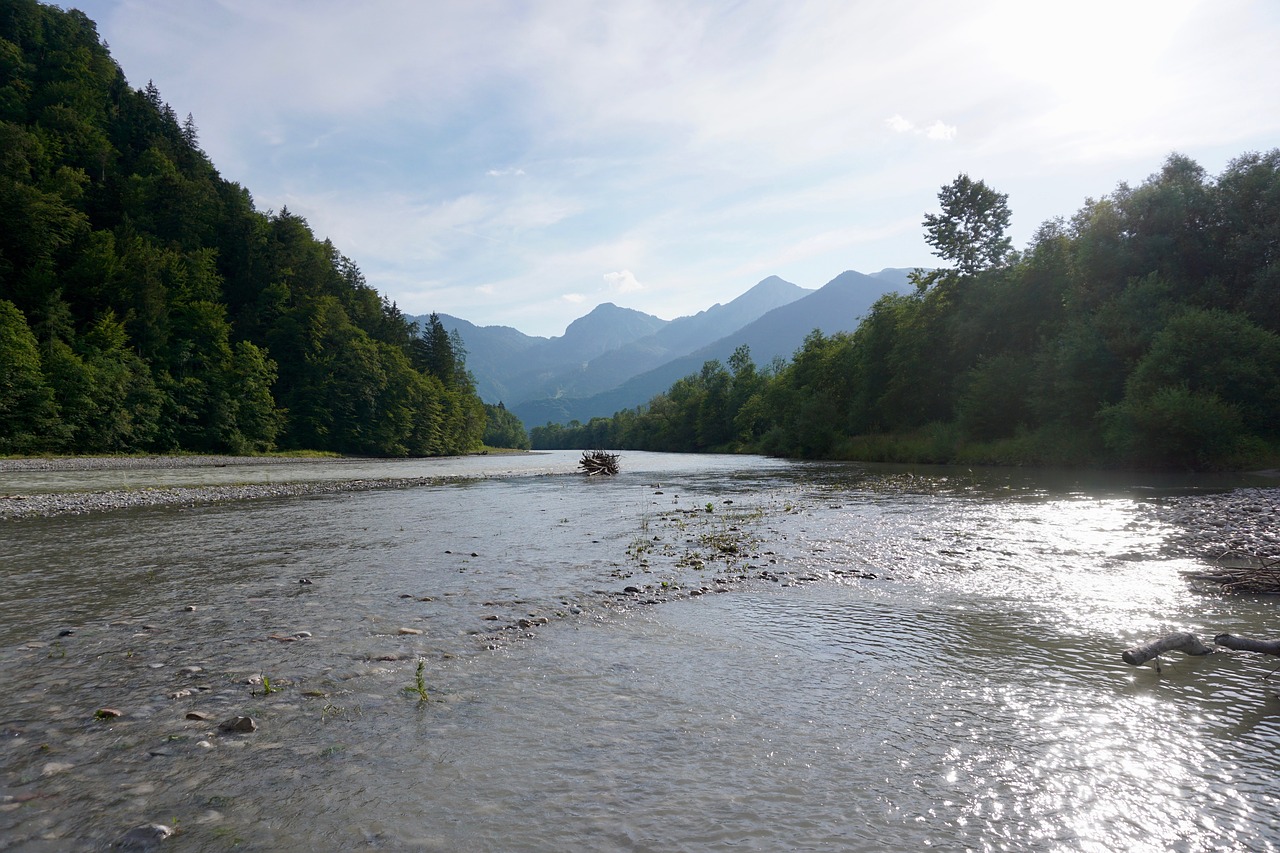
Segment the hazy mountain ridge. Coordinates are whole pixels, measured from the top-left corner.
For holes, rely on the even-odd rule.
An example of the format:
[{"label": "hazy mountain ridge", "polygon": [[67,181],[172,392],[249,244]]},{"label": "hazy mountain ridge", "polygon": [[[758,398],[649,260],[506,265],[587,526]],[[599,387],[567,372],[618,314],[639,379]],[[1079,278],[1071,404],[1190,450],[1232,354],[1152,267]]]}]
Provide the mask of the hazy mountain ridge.
[{"label": "hazy mountain ridge", "polygon": [[697,372],[707,359],[726,361],[738,345],[747,344],[757,365],[763,366],[777,357],[789,358],[814,328],[827,334],[854,329],[876,299],[888,292],[908,292],[910,269],[888,268],[872,275],[847,271],[817,290],[806,289],[771,275],[731,301],[670,321],[605,302],[569,325],[563,337],[534,337],[507,326],[479,326],[460,318],[439,314],[445,328],[458,331],[467,352],[467,366],[475,377],[479,396],[491,404],[501,401],[529,427],[554,422],[584,421],[643,404],[685,375]]},{"label": "hazy mountain ridge", "polygon": [[[492,404],[502,400],[507,406],[524,401],[561,396],[583,397],[615,387],[636,374],[686,354],[749,323],[773,309],[813,292],[771,275],[727,304],[717,304],[696,314],[668,321],[606,302],[570,324],[563,336],[548,338],[528,335],[508,326],[478,326],[462,318],[439,314],[442,324],[450,331],[457,330],[467,352],[467,367],[475,377],[479,396]],[[425,321],[426,315],[409,319]]]},{"label": "hazy mountain ridge", "polygon": [[749,346],[756,365],[765,365],[777,357],[788,358],[797,350],[811,331],[818,328],[825,334],[853,330],[877,299],[889,292],[907,292],[911,286],[904,274],[886,270],[887,275],[871,276],[848,270],[822,287],[792,302],[769,311],[746,325],[694,351],[632,376],[615,387],[593,395],[577,397],[567,395],[519,401],[510,407],[528,427],[554,422],[586,421],[593,417],[611,415],[619,410],[640,405],[666,390],[678,379],[700,370],[704,362],[713,359],[725,362],[737,347],[743,344]]}]

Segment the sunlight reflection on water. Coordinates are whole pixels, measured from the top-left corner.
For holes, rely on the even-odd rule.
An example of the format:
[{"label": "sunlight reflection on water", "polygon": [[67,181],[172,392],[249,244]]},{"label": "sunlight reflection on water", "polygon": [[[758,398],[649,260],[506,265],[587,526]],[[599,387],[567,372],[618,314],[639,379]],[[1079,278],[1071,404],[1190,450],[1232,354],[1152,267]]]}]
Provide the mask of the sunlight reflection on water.
[{"label": "sunlight reflection on water", "polygon": [[[131,823],[177,816],[184,826],[174,850],[664,850],[1275,850],[1280,703],[1263,688],[1267,668],[1248,655],[1166,656],[1162,671],[1123,664],[1119,650],[1169,630],[1274,635],[1274,602],[1195,595],[1177,573],[1188,564],[1157,556],[1165,530],[1141,516],[1133,495],[986,481],[967,471],[934,478],[863,468],[636,455],[629,475],[604,483],[536,475],[439,487],[187,510],[157,510],[15,523],[0,550],[10,594],[0,605],[3,627],[0,761],[6,770],[0,834],[15,850],[94,849]],[[767,553],[748,559],[783,574],[717,594],[619,613],[603,605],[625,584],[654,581],[628,551],[637,541],[670,534],[679,545],[726,522],[731,499]],[[265,723],[251,738],[212,737],[212,748],[196,746],[209,726],[181,719],[190,705],[227,715],[250,707]],[[515,617],[564,612],[532,641],[484,651],[488,616]],[[418,655],[428,659],[431,701],[421,706],[404,695]],[[273,696],[250,695],[244,676],[265,671],[288,685]],[[128,712],[113,724],[92,720],[92,710],[111,700]],[[200,683],[208,693],[174,701],[167,691]],[[302,643],[270,640],[303,627],[314,635]],[[824,580],[783,588],[792,577],[812,574]]]}]

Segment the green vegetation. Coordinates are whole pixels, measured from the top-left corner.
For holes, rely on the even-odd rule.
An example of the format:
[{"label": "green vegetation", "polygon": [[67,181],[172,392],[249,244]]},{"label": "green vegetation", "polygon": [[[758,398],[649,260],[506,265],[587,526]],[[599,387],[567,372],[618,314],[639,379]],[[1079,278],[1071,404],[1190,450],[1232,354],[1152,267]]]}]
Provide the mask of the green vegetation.
[{"label": "green vegetation", "polygon": [[531,446],[529,436],[523,424],[517,416],[505,408],[501,401],[496,405],[484,404],[486,415],[486,426],[483,438],[484,445],[495,448],[506,448],[528,450]]},{"label": "green vegetation", "polygon": [[366,283],[358,267],[288,210],[259,212],[246,188],[222,179],[201,149],[193,116],[180,121],[154,85],[132,90],[86,15],[26,0],[7,0],[0,18],[0,454],[189,452],[252,453],[300,449],[380,456],[459,454],[479,449],[486,421],[460,348],[433,315],[422,331]]},{"label": "green vegetation", "polygon": [[419,659],[417,663],[414,684],[405,688],[405,691],[416,696],[419,703],[424,703],[429,701],[429,697],[425,682],[425,660]]},{"label": "green vegetation", "polygon": [[1123,184],[1103,199],[1089,199],[1075,216],[1043,223],[1024,253],[1008,249],[1006,197],[963,175],[941,192],[942,212],[924,219],[928,243],[955,268],[915,273],[916,293],[881,297],[853,334],[811,334],[791,360],[758,373],[746,351],[735,352],[728,369],[714,360],[641,408],[567,427],[550,424],[533,430],[534,447],[605,447],[678,451],[751,451],[795,457],[951,463],[1104,465],[1204,469],[1276,464],[1280,450],[1280,150],[1240,155],[1214,180],[1185,156],[1172,155],[1160,170],[1135,189]]}]

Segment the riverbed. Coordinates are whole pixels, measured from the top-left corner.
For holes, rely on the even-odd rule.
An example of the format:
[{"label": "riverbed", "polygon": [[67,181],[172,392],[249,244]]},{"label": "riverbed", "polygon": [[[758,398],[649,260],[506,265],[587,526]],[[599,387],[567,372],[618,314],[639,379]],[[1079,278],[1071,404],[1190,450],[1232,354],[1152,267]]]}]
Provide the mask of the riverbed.
[{"label": "riverbed", "polygon": [[[1166,850],[1277,849],[1280,712],[1265,662],[1249,654],[1165,655],[1159,666],[1128,667],[1119,658],[1125,647],[1175,630],[1277,637],[1276,601],[1198,591],[1183,574],[1202,563],[1172,508],[1248,486],[1270,501],[1273,482],[1249,480],[790,463],[759,458],[624,453],[618,478],[582,478],[573,453],[403,462],[354,461],[4,473],[0,494],[35,496],[73,491],[190,490],[189,501],[0,520],[0,684],[0,843],[12,850],[100,850],[139,824],[162,823],[177,830],[156,849],[175,850]],[[357,481],[368,488],[275,495],[255,487]],[[212,487],[245,487],[251,499],[200,499]],[[245,715],[256,730],[225,732],[218,724]]]}]

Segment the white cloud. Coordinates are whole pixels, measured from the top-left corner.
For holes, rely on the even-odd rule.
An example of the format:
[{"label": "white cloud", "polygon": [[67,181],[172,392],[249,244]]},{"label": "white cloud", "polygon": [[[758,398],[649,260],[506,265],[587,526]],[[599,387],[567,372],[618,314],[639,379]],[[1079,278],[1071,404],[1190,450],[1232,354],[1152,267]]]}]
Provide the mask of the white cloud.
[{"label": "white cloud", "polygon": [[566,302],[576,305],[583,303],[587,298],[582,294],[576,293],[567,293],[561,295],[561,299]]},{"label": "white cloud", "polygon": [[955,138],[958,129],[952,125],[948,125],[939,120],[931,124],[924,132],[927,137],[934,140],[948,141]]},{"label": "white cloud", "polygon": [[885,120],[885,124],[893,131],[900,134],[907,133],[938,141],[949,141],[955,138],[958,132],[956,127],[937,119],[926,127],[921,127],[899,114],[896,114]]},{"label": "white cloud", "polygon": [[603,277],[609,289],[615,293],[624,294],[644,290],[644,285],[639,282],[629,269],[615,272],[606,273]]},{"label": "white cloud", "polygon": [[[921,0],[906,5],[839,0],[710,0],[692,5],[671,0],[425,3],[408,0],[79,0],[135,87],[152,78],[179,115],[195,114],[203,145],[223,175],[248,187],[262,209],[288,206],[363,267],[370,282],[404,304],[470,318],[563,329],[580,303],[613,293],[635,293],[639,309],[674,316],[730,299],[763,275],[775,273],[817,287],[842,270],[930,263],[918,224],[941,187],[962,170],[1010,194],[1016,227],[1026,230],[1123,181],[1139,181],[1175,149],[1216,170],[1234,153],[1274,147],[1280,136],[1280,25],[1270,0],[1044,0]],[[644,287],[629,272],[643,269]]]},{"label": "white cloud", "polygon": [[887,125],[893,130],[898,133],[903,133],[908,132],[914,129],[914,124],[899,114],[896,114],[885,120]]}]

